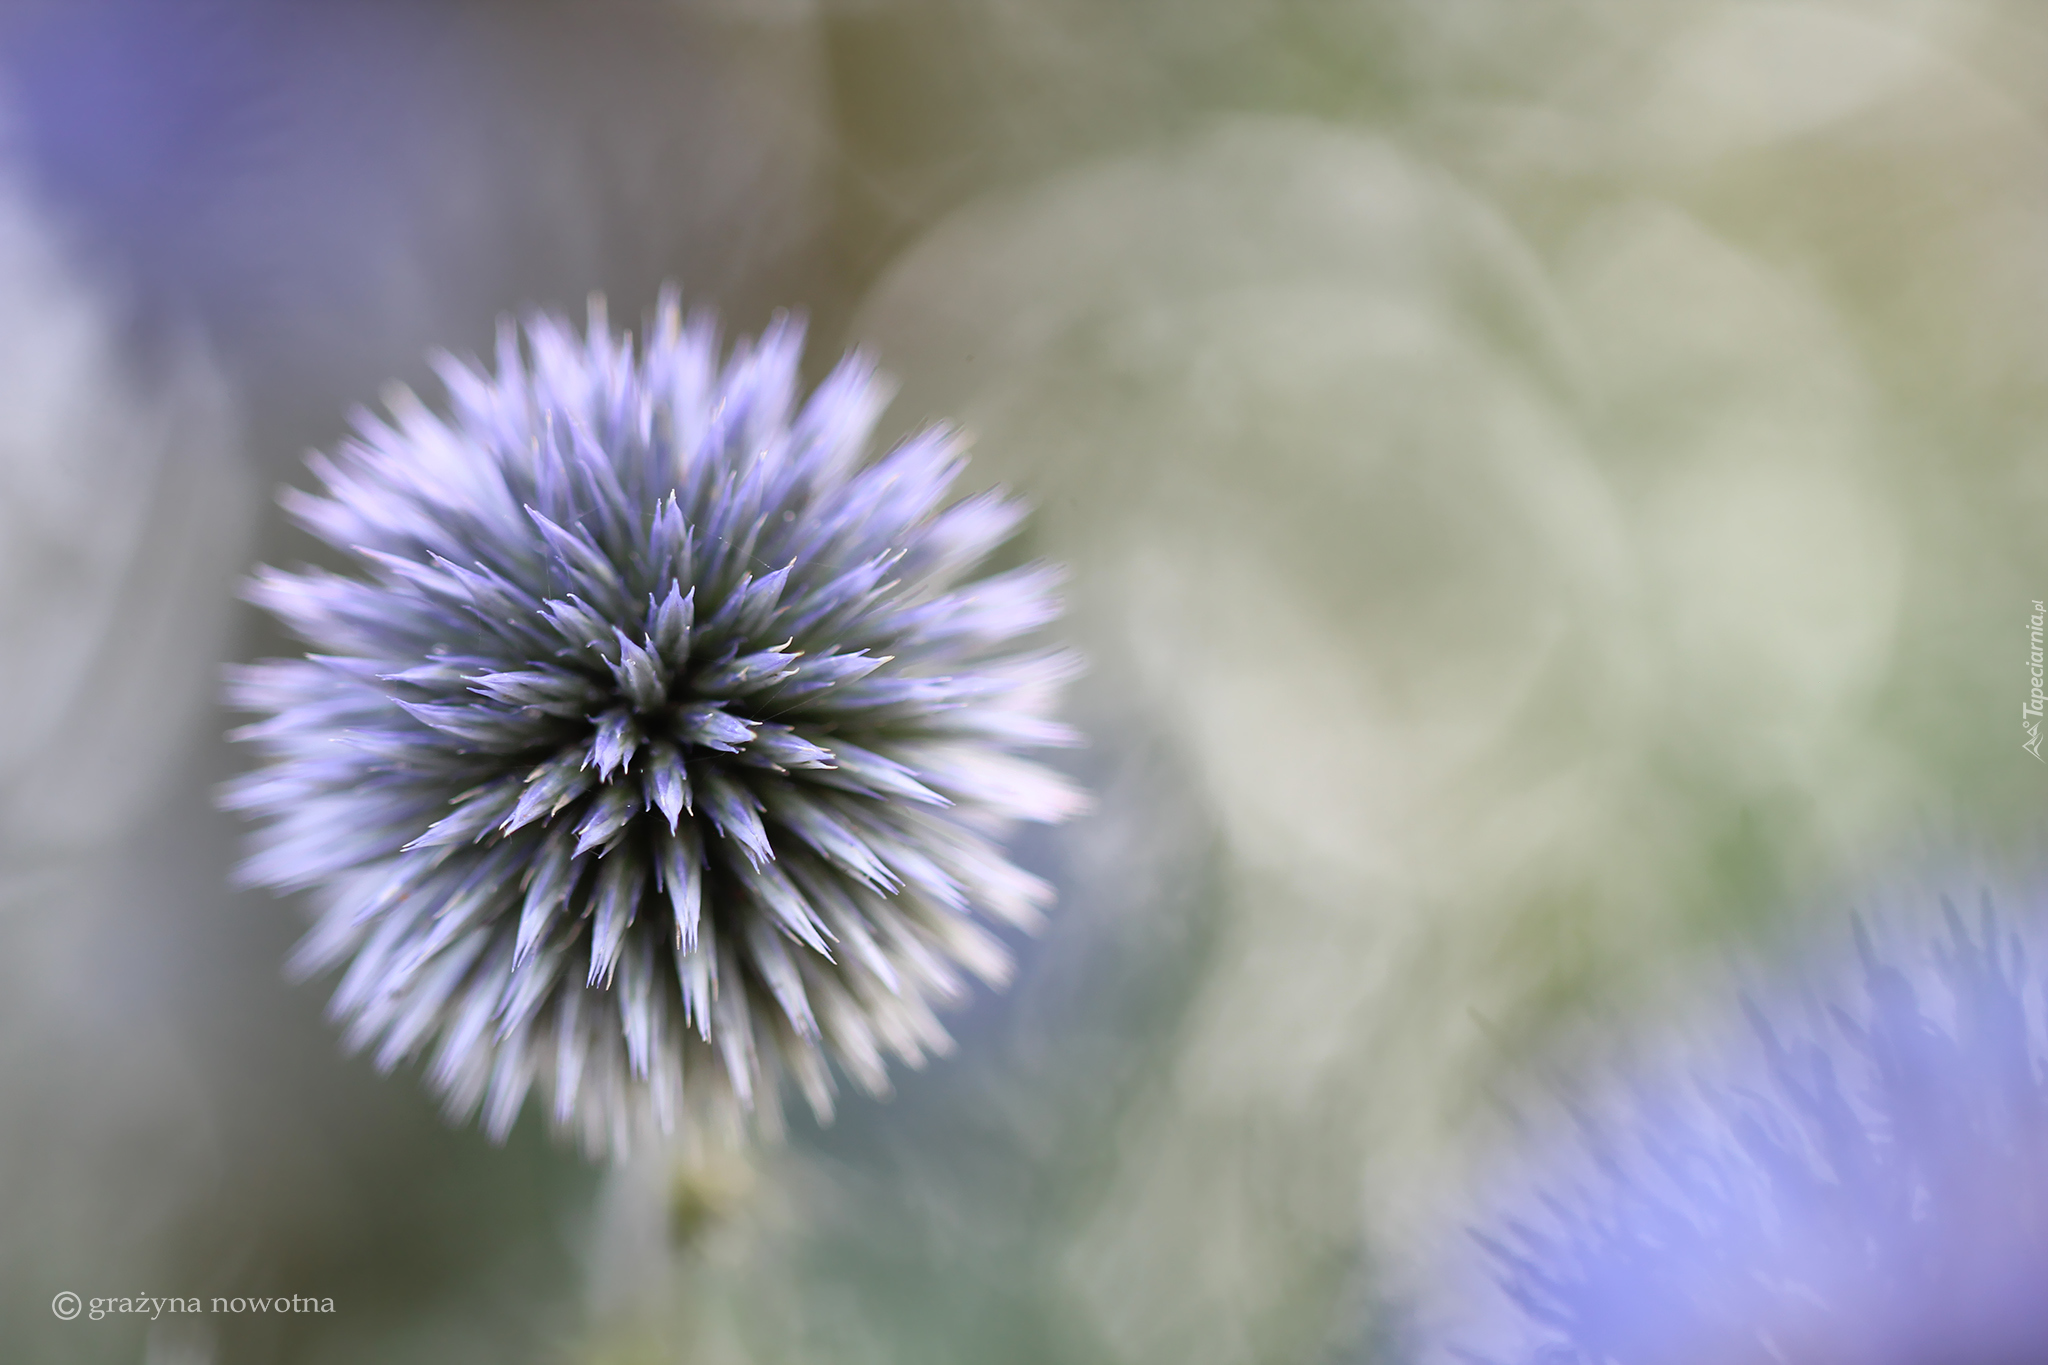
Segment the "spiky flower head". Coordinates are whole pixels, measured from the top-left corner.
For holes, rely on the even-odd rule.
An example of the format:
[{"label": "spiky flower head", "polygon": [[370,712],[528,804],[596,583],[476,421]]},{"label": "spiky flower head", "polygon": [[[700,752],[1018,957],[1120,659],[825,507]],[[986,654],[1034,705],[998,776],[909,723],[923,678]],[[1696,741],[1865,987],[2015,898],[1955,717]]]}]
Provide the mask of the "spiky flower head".
[{"label": "spiky flower head", "polygon": [[2028,978],[2021,940],[2002,930],[1987,900],[1977,935],[1947,906],[1947,929],[1923,960],[1895,966],[1858,925],[1860,989],[1832,1004],[1809,997],[1800,1027],[1782,1028],[1752,1003],[1742,1053],[1691,1057],[1691,1079],[1641,1082],[1618,1123],[1582,1118],[1576,1180],[1553,1172],[1522,1216],[1478,1237],[1520,1318],[1484,1358],[1555,1365],[1921,1365],[2048,1360],[2048,1096],[2039,984]]},{"label": "spiky flower head", "polygon": [[820,1117],[830,1115],[834,1062],[871,1093],[886,1089],[885,1056],[914,1065],[949,1044],[931,1006],[963,991],[961,969],[999,983],[1008,958],[975,916],[1030,927],[1051,890],[1007,861],[996,842],[1017,820],[1058,821],[1078,808],[1073,789],[1017,752],[1075,739],[1047,715],[1074,657],[1018,643],[1056,616],[1056,572],[1043,564],[974,577],[1024,514],[1001,490],[948,501],[964,462],[956,435],[934,427],[870,461],[869,436],[888,395],[865,360],[849,357],[798,407],[799,329],[783,321],[721,363],[715,328],[665,296],[641,346],[611,333],[595,300],[586,338],[551,316],[501,327],[495,375],[443,356],[447,418],[402,392],[332,458],[311,457],[326,495],[286,494],[298,522],[357,561],[353,573],[261,571],[250,592],[315,651],[238,670],[232,701],[267,718],[242,730],[271,761],[230,788],[228,804],[266,818],[242,873],[253,884],[315,891],[321,915],[292,962],[304,974],[347,963],[331,1009],[384,1068],[431,1049],[428,1079],[458,1119],[478,1111],[494,1137],[508,1131],[531,1088],[591,1152],[623,1151],[633,1136],[748,1110],[773,1130],[781,1075],[792,1073]]}]

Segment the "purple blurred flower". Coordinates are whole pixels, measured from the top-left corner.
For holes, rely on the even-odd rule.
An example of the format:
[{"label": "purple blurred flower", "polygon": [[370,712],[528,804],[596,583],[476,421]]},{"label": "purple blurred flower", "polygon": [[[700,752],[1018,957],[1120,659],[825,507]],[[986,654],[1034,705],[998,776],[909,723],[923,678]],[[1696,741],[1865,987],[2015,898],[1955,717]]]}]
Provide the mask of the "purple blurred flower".
[{"label": "purple blurred flower", "polygon": [[872,462],[863,457],[887,393],[865,361],[849,357],[797,408],[800,330],[783,322],[721,364],[711,322],[683,324],[670,294],[640,348],[610,333],[596,302],[586,340],[552,317],[501,330],[496,377],[444,357],[452,421],[403,393],[334,458],[313,458],[328,495],[286,494],[297,521],[362,562],[359,574],[261,572],[251,592],[317,652],[236,670],[233,702],[268,718],[237,733],[264,746],[272,762],[232,786],[228,803],[268,819],[242,872],[252,884],[317,891],[322,915],[292,961],[301,974],[348,962],[331,1008],[385,1068],[436,1043],[427,1075],[451,1112],[503,1137],[535,1084],[590,1152],[623,1152],[633,1136],[749,1109],[773,1132],[781,1073],[791,1071],[820,1117],[830,1116],[833,1061],[871,1093],[886,1090],[885,1053],[913,1065],[949,1044],[929,1005],[963,991],[959,967],[999,983],[1008,958],[973,915],[1031,926],[1051,889],[1006,861],[996,842],[1016,820],[1059,821],[1081,803],[1067,783],[1014,752],[1076,738],[1047,714],[1075,658],[1017,644],[1057,615],[1056,571],[1043,565],[972,577],[1024,514],[1001,490],[946,503],[963,462],[955,436],[929,429]]},{"label": "purple blurred flower", "polygon": [[1550,1182],[1539,1213],[1479,1239],[1521,1317],[1510,1348],[1487,1353],[1516,1361],[1629,1365],[1798,1365],[1939,1365],[2048,1360],[2048,1094],[2043,1090],[2041,1005],[2018,937],[2003,934],[1987,900],[1978,936],[1947,906],[1948,931],[1922,966],[1891,966],[1859,924],[1860,1004],[1810,1006],[1806,1029],[1782,1033],[1752,1004],[1747,1011],[1757,1054],[1689,1091],[1640,1092],[1621,1127],[1582,1122],[1590,1162],[1577,1183]]}]

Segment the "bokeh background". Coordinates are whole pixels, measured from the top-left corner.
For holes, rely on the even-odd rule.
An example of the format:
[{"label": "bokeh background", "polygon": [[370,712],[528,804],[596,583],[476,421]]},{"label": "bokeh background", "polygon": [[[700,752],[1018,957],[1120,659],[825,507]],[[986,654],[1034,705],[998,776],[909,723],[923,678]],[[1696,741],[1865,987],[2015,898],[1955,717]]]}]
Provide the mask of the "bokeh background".
[{"label": "bokeh background", "polygon": [[[1405,1360],[1425,1327],[1409,1307],[1507,1146],[1503,1092],[1695,1009],[1730,956],[1839,925],[1862,896],[1957,865],[2032,886],[2048,769],[2022,750],[2028,618],[2048,574],[2048,12],[2020,0],[492,0],[11,0],[0,9],[0,1356],[11,1362],[1158,1365]],[[953,1015],[957,1054],[771,1149],[590,1166],[524,1121],[504,1148],[443,1124],[415,1081],[340,1055],[319,986],[283,980],[299,908],[227,887],[238,831],[211,795],[247,759],[221,740],[220,665],[284,647],[234,592],[253,563],[312,556],[273,498],[390,381],[428,385],[429,349],[482,350],[505,309],[580,309],[593,290],[630,322],[669,278],[747,333],[784,307],[810,316],[815,373],[859,343],[902,382],[891,431],[950,417],[975,436],[970,484],[1009,483],[1039,508],[1020,548],[1073,566],[1066,634],[1093,662],[1071,703],[1094,814],[1019,846],[1062,898],[1011,989]],[[94,1295],[329,1296],[333,1315],[57,1322],[48,1304],[60,1289]]]}]

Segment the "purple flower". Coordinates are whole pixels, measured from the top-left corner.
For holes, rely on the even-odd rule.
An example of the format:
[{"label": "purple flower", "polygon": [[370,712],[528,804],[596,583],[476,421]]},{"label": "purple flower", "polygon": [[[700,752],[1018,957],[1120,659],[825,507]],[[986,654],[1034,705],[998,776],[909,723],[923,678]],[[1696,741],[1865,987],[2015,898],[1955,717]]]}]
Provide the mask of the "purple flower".
[{"label": "purple flower", "polygon": [[1007,975],[1006,953],[974,917],[1032,926],[1051,889],[1006,861],[997,842],[1017,820],[1058,821],[1079,808],[1078,793],[1017,751],[1076,740],[1047,714],[1077,664],[1072,654],[1018,644],[1057,615],[1056,570],[1040,564],[974,577],[1024,512],[999,490],[948,502],[963,461],[956,436],[933,428],[868,461],[868,439],[888,395],[865,361],[849,357],[797,408],[800,329],[783,321],[724,361],[710,320],[683,323],[670,293],[641,347],[610,333],[596,301],[586,339],[554,317],[501,328],[496,376],[444,357],[449,418],[402,393],[388,424],[365,413],[336,457],[312,459],[327,495],[286,494],[299,523],[359,561],[355,574],[262,571],[250,592],[314,650],[235,671],[233,703],[266,718],[241,730],[271,761],[230,788],[228,804],[266,818],[242,873],[251,884],[316,892],[321,917],[292,960],[302,974],[348,963],[331,1008],[384,1068],[432,1047],[428,1078],[456,1119],[476,1113],[501,1138],[537,1084],[559,1129],[574,1129],[590,1152],[624,1152],[633,1136],[748,1110],[772,1133],[785,1068],[822,1118],[831,1108],[833,1062],[871,1093],[887,1090],[886,1055],[914,1065],[950,1044],[930,1006],[963,992],[961,968],[993,984]]},{"label": "purple flower", "polygon": [[2041,1003],[2018,938],[2002,932],[1987,901],[1977,937],[1947,908],[1948,931],[1923,964],[1892,966],[1859,925],[1860,1001],[1808,1007],[1806,1028],[1782,1030],[1749,1005],[1751,1045],[1739,1059],[1700,1058],[1706,1076],[1687,1087],[1641,1088],[1620,1125],[1582,1121],[1585,1157],[1574,1181],[1552,1177],[1528,1213],[1479,1238],[1520,1317],[1507,1345],[1486,1358],[1593,1365],[1800,1365],[1939,1365],[2048,1360],[2048,1091],[2043,1091]]}]

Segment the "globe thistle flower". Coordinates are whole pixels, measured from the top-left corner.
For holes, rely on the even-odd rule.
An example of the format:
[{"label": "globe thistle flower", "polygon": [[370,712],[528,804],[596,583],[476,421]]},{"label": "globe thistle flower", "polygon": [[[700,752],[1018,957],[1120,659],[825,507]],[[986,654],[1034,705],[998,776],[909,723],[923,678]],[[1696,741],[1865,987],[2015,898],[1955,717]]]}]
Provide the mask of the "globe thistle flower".
[{"label": "globe thistle flower", "polygon": [[1976,936],[1952,909],[1926,963],[1893,966],[1859,924],[1860,1002],[1808,1006],[1804,1027],[1782,1031],[1754,1003],[1746,1007],[1751,1047],[1688,1088],[1640,1086],[1619,1124],[1580,1119],[1584,1161],[1576,1180],[1549,1180],[1533,1213],[1476,1236],[1518,1314],[1503,1348],[1459,1357],[1570,1365],[1741,1365],[1745,1362],[1908,1365],[2048,1359],[2048,1095],[2043,1089],[2041,1004],[2018,937],[2002,932],[1987,899]]},{"label": "globe thistle flower", "polygon": [[748,1111],[775,1132],[781,1075],[791,1072],[821,1119],[831,1114],[833,1062],[872,1094],[886,1091],[885,1056],[913,1065],[950,1044],[931,1007],[963,992],[963,971],[999,984],[1008,958],[976,916],[1031,927],[1051,890],[1004,859],[997,841],[1017,820],[1056,822],[1078,809],[1077,793],[1018,752],[1076,739],[1047,714],[1075,658],[1018,643],[1057,616],[1056,570],[1041,564],[976,578],[977,567],[1019,524],[1024,508],[999,490],[948,502],[963,461],[958,437],[935,427],[868,461],[868,437],[888,396],[865,360],[849,357],[798,407],[799,328],[783,321],[724,361],[710,321],[683,323],[670,293],[641,346],[611,334],[596,300],[586,338],[550,316],[501,327],[495,375],[442,356],[449,418],[400,392],[389,422],[359,414],[357,438],[312,463],[326,494],[286,493],[295,520],[357,561],[354,573],[261,571],[249,591],[315,651],[237,670],[231,699],[265,718],[236,733],[266,750],[270,762],[230,787],[227,804],[267,819],[241,872],[254,885],[315,892],[320,917],[291,960],[306,975],[346,963],[331,1009],[382,1068],[431,1049],[427,1078],[457,1120],[475,1113],[501,1139],[533,1088],[590,1152],[623,1152],[635,1135]]}]

